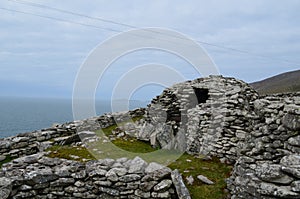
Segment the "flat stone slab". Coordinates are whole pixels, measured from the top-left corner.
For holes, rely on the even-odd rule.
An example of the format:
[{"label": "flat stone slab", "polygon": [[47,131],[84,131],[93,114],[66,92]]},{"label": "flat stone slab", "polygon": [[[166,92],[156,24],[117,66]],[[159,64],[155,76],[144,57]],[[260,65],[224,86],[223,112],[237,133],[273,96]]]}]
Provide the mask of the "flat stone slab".
[{"label": "flat stone slab", "polygon": [[213,181],[209,180],[206,176],[200,175],[198,175],[197,178],[204,183],[209,185],[213,185],[215,183]]},{"label": "flat stone slab", "polygon": [[0,155],[0,162],[6,159],[6,156]]}]

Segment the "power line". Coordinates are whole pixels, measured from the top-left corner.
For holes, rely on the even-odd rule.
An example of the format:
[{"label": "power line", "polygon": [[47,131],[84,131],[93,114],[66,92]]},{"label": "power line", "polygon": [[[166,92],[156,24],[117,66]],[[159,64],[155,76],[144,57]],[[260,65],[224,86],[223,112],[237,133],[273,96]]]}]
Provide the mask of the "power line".
[{"label": "power line", "polygon": [[117,25],[119,25],[130,28],[138,28],[138,27],[123,23],[114,21],[99,17],[95,17],[79,13],[77,13],[70,11],[62,9],[56,8],[49,6],[41,4],[35,3],[35,2],[20,0],[7,0],[10,1],[21,4],[30,6],[37,7],[45,9],[52,10],[59,12],[63,12],[64,13],[73,15],[87,18],[95,20],[104,21],[102,22],[111,23]]},{"label": "power line", "polygon": [[[128,24],[115,21],[103,18],[91,16],[66,10],[48,6],[47,5],[35,3],[30,1],[20,0],[7,0],[17,3],[34,7],[36,7],[44,9],[52,10],[63,13],[87,18],[104,22],[122,26],[130,28],[139,28],[139,27]],[[300,65],[300,63],[297,63],[289,60],[278,58],[276,58],[255,53],[248,51],[230,47],[210,43],[198,40],[193,40],[196,42],[206,45],[226,50],[236,52],[266,59],[275,60],[283,62],[290,63],[288,64]],[[31,15],[54,20],[67,22],[85,26],[90,27],[106,30],[116,32],[122,32],[122,31],[109,28],[105,28],[93,25],[82,23],[67,20],[58,18],[41,15],[27,12],[14,10],[12,9],[0,8],[0,9],[5,10],[12,11],[24,14]],[[159,34],[163,34],[166,35],[166,33],[163,33],[151,30],[144,30],[146,31]],[[177,35],[168,35],[182,40],[184,38],[176,36]]]},{"label": "power line", "polygon": [[54,17],[47,16],[43,15],[35,14],[36,13],[27,12],[11,9],[0,7],[1,10],[9,11],[23,14],[35,16],[39,17],[53,20],[58,21],[64,22],[71,23],[84,26],[89,27],[96,28],[100,29],[107,30],[115,32],[121,32],[121,31],[109,28],[105,28],[93,25],[77,22],[63,19]]}]

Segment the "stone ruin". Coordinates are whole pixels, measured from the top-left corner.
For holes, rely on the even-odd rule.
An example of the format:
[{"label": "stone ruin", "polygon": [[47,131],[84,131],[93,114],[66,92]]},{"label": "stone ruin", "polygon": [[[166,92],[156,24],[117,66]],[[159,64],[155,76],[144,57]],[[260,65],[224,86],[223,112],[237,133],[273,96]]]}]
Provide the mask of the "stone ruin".
[{"label": "stone ruin", "polygon": [[[195,155],[199,155],[207,157],[216,156],[222,161],[234,165],[232,174],[226,181],[231,198],[260,198],[264,199],[275,198],[300,198],[300,93],[294,93],[260,96],[247,84],[242,81],[231,78],[227,78],[220,76],[211,76],[206,78],[202,78],[177,84],[164,90],[162,94],[153,99],[146,109],[140,109],[120,114],[110,114],[81,121],[74,122],[35,132],[20,135],[0,140],[0,155],[5,156],[19,157],[36,153],[56,143],[78,141],[78,129],[91,131],[118,123],[121,132],[145,141],[149,141],[153,146],[168,149],[175,149]],[[90,189],[114,198],[164,198],[159,193],[164,193],[165,198],[190,198],[186,192],[181,193],[180,190],[186,190],[183,181],[175,182],[170,177],[163,179],[170,184],[164,191],[155,191],[152,187],[147,194],[143,196],[129,189],[128,194],[116,196],[104,191],[105,186],[99,185]],[[16,161],[6,164],[0,173],[1,180],[0,187],[17,187],[19,191],[11,188],[10,196],[37,191],[34,183],[31,189],[20,190],[20,186],[27,185],[24,180],[20,185],[10,178],[14,170],[26,172],[35,168],[45,167],[55,174],[54,166],[46,165],[37,159],[36,163],[24,165],[21,169]],[[145,118],[136,123],[121,124],[117,121],[129,115],[134,116],[142,116]],[[52,193],[51,188],[57,178],[47,183],[48,192],[44,195],[50,194],[54,198],[63,192],[57,189]],[[145,173],[146,165],[142,173],[136,183],[142,183]],[[128,173],[130,165],[119,162]],[[82,184],[83,180],[74,178],[74,183]],[[96,182],[92,180],[83,182],[88,185]],[[84,193],[76,191],[81,188],[75,185],[76,189],[73,193]],[[99,176],[103,181],[107,181],[106,176]],[[155,180],[156,185],[163,182],[159,180]],[[81,171],[87,169],[87,165],[81,168]],[[115,187],[110,187],[117,191],[123,192]],[[64,191],[63,195],[67,197],[69,193]],[[181,188],[175,185],[181,183]],[[72,183],[66,185],[73,187]]]}]

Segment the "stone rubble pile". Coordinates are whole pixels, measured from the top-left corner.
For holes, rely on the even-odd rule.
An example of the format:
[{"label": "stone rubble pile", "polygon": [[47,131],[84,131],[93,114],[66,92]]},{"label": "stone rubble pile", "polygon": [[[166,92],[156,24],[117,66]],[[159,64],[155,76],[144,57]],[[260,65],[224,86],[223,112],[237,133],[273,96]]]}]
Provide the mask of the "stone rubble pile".
[{"label": "stone rubble pile", "polygon": [[130,160],[126,158],[115,159],[104,159],[95,161],[91,161],[85,164],[75,161],[45,157],[43,153],[40,153],[12,160],[13,162],[5,164],[0,172],[0,199],[13,198],[36,198],[40,199],[47,198],[57,199],[70,198],[110,198],[114,199],[123,198],[173,198],[186,199],[190,198],[189,194],[177,170],[172,170],[156,163],[147,163],[139,157]]}]

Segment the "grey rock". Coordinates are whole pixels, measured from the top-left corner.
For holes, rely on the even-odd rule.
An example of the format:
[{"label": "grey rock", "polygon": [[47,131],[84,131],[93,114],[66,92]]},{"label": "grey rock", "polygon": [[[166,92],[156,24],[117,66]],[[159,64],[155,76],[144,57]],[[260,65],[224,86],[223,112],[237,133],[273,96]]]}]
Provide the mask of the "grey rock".
[{"label": "grey rock", "polygon": [[295,198],[299,198],[299,195],[296,193],[289,190],[289,187],[279,186],[277,186],[273,184],[269,183],[263,183],[265,182],[261,183],[260,188],[258,191],[262,194],[264,195],[268,195],[270,197],[287,198],[291,199]]},{"label": "grey rock", "polygon": [[172,183],[172,181],[170,180],[163,180],[155,186],[154,187],[154,191],[159,192],[163,192],[167,190],[171,187]]},{"label": "grey rock", "polygon": [[76,179],[82,179],[86,177],[86,175],[87,175],[85,170],[81,170],[81,171],[74,173],[71,174],[72,177]]},{"label": "grey rock", "polygon": [[198,179],[202,182],[209,185],[213,185],[215,183],[213,181],[209,180],[206,176],[200,175],[198,175],[197,178]]},{"label": "grey rock", "polygon": [[286,167],[284,166],[280,168],[282,169],[280,170],[284,171],[284,172],[289,174],[297,178],[300,178],[300,166],[292,167]]},{"label": "grey rock", "polygon": [[118,179],[122,182],[127,182],[125,183],[129,182],[136,181],[141,179],[141,176],[137,174],[127,174],[129,175],[122,176]]},{"label": "grey rock", "polygon": [[300,155],[296,154],[294,154],[292,155],[284,156],[280,161],[281,164],[285,166],[290,167],[294,165],[296,166],[300,165]]},{"label": "grey rock", "polygon": [[119,180],[119,179],[118,175],[113,171],[111,170],[109,171],[105,174],[105,175],[109,181],[115,182]]},{"label": "grey rock", "polygon": [[171,196],[170,192],[166,191],[166,192],[159,193],[155,192],[152,192],[151,196],[154,198],[162,198],[160,199],[165,198],[171,198]]},{"label": "grey rock", "polygon": [[66,186],[74,184],[75,180],[72,178],[59,178],[59,179],[55,181],[50,183],[50,185],[55,187]]},{"label": "grey rock", "polygon": [[290,177],[281,172],[281,166],[277,164],[271,164],[266,163],[262,164],[259,164],[256,168],[256,175],[261,179],[267,182],[270,182],[282,184],[290,184],[293,180],[294,179]]},{"label": "grey rock", "polygon": [[2,155],[0,155],[0,162],[6,159],[6,156]]},{"label": "grey rock", "polygon": [[9,198],[10,195],[12,191],[12,182],[9,178],[1,177],[0,178],[0,197],[1,199],[5,199]]},{"label": "grey rock", "polygon": [[54,174],[50,168],[46,168],[44,169],[40,169],[23,174],[25,179],[29,185],[40,184],[41,184],[53,181],[59,178],[58,177],[58,176]]},{"label": "grey rock", "polygon": [[186,178],[187,184],[192,185],[193,185],[194,181],[194,179],[192,175],[187,177]]},{"label": "grey rock", "polygon": [[146,182],[142,182],[139,186],[140,189],[147,192],[151,190],[157,183],[158,185],[158,182],[156,181],[150,181]]},{"label": "grey rock", "polygon": [[119,196],[120,194],[120,192],[118,190],[105,187],[99,187],[99,191],[110,195],[113,196]]},{"label": "grey rock", "polygon": [[174,133],[172,127],[173,126],[167,125],[163,125],[162,130],[161,128],[161,132],[158,132],[156,138],[161,148],[167,149],[171,149],[172,147],[172,141],[174,138]]},{"label": "grey rock", "polygon": [[300,181],[295,181],[291,184],[292,190],[292,191],[296,192],[300,192]]},{"label": "grey rock", "polygon": [[126,168],[113,168],[108,171],[110,171],[115,173],[119,176],[125,176],[123,175],[127,174],[127,172],[128,172]]},{"label": "grey rock", "polygon": [[282,118],[282,122],[284,126],[291,130],[298,131],[296,130],[300,130],[300,116],[298,115],[296,115],[288,113]]},{"label": "grey rock", "polygon": [[163,169],[165,167],[163,165],[153,162],[152,162],[145,168],[145,172],[147,173],[151,173],[156,171],[157,170]]},{"label": "grey rock", "polygon": [[169,178],[171,174],[171,171],[173,171],[169,168],[165,167],[163,168],[158,170],[154,170],[154,172],[149,173],[142,178],[142,181],[158,181],[165,178]]},{"label": "grey rock", "polygon": [[177,195],[179,199],[191,199],[191,198],[190,194],[183,181],[182,177],[179,172],[178,170],[173,170],[175,171],[172,171],[171,175],[172,181],[174,185]]},{"label": "grey rock", "polygon": [[150,198],[151,194],[150,192],[145,192],[141,190],[137,189],[139,190],[135,190],[135,195],[139,197],[146,198]]},{"label": "grey rock", "polygon": [[128,172],[131,173],[143,173],[147,165],[147,164],[144,160],[139,157],[136,157],[132,160],[131,160]]},{"label": "grey rock", "polygon": [[108,195],[110,194],[102,193],[104,194],[100,194],[98,198],[103,199],[116,199],[116,197],[114,196]]},{"label": "grey rock", "polygon": [[43,153],[36,153],[38,154],[28,155],[30,156],[21,157],[17,159],[14,159],[13,162],[16,163],[22,164],[27,163],[32,164],[38,162],[38,160],[45,154]]},{"label": "grey rock", "polygon": [[112,184],[112,182],[108,181],[94,181],[94,184],[101,186],[110,187]]},{"label": "grey rock", "polygon": [[300,147],[300,135],[297,135],[299,136],[289,138],[288,141],[289,144],[291,145]]}]

